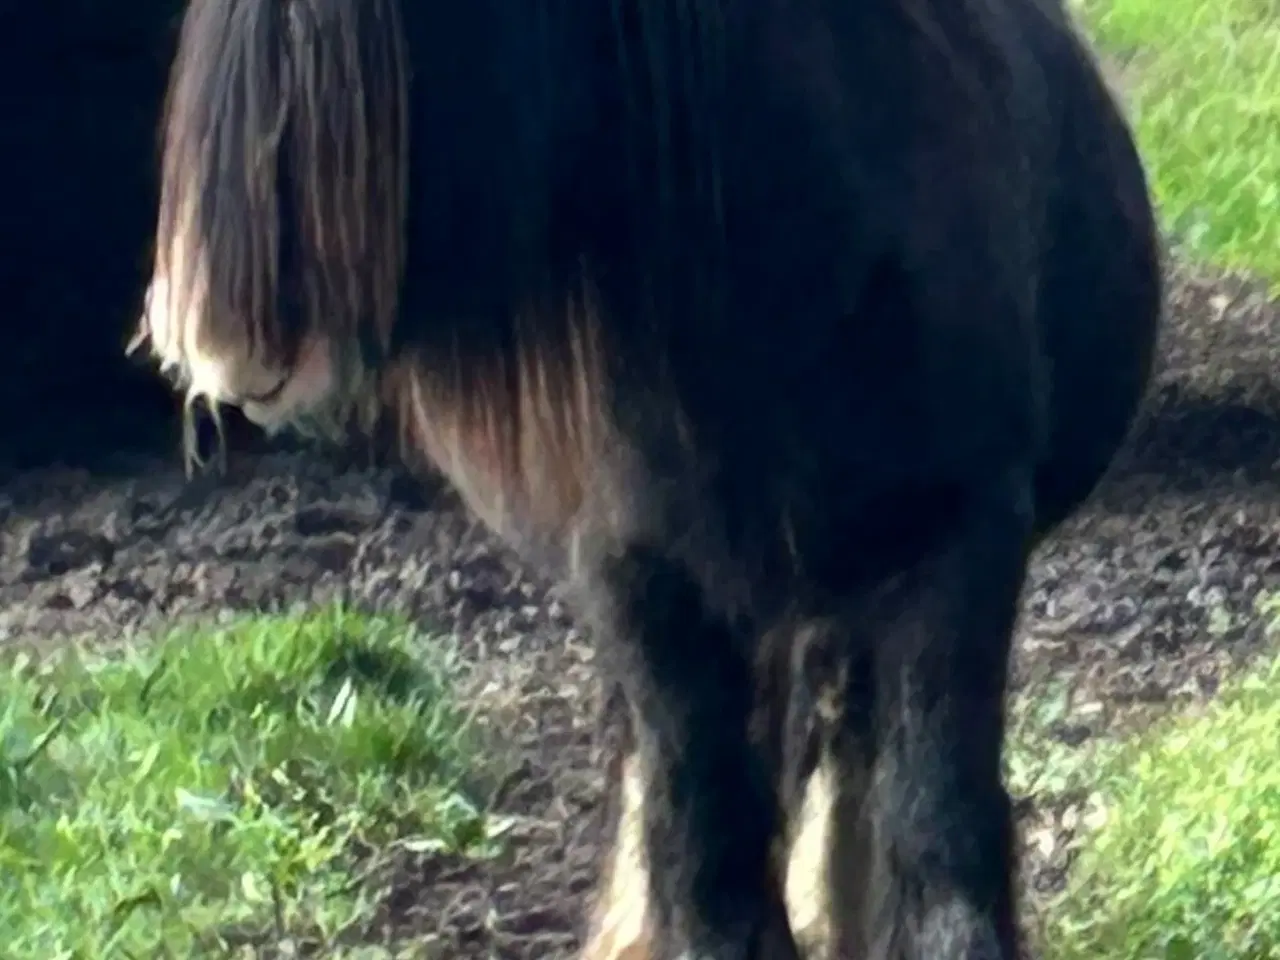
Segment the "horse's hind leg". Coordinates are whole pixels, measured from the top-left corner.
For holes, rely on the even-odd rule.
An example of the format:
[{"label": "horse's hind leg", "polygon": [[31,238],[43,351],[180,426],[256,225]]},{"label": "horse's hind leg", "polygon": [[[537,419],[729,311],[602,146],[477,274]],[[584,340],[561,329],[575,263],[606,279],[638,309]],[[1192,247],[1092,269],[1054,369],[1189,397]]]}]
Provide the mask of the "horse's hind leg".
[{"label": "horse's hind leg", "polygon": [[842,641],[849,638],[838,618],[810,622],[793,634],[786,666],[786,689],[772,691],[772,696],[786,705],[786,715],[780,725],[783,743],[779,760],[783,773],[783,797],[788,820],[785,894],[791,930],[806,960],[861,960],[861,951],[848,952],[834,939],[841,930],[859,928],[849,917],[837,922],[836,914],[860,911],[862,866],[866,858],[857,829],[864,803],[869,768],[864,749],[855,756],[843,747],[848,738],[842,728],[843,701],[846,694],[848,671],[854,666]]},{"label": "horse's hind leg", "polygon": [[645,859],[643,825],[643,782],[638,755],[632,754],[623,759],[616,787],[618,792],[616,820],[613,839],[601,879],[600,889],[588,941],[582,953],[584,960],[650,960],[652,947],[651,941],[649,876]]},{"label": "horse's hind leg", "polygon": [[636,746],[630,706],[621,690],[615,687],[605,705],[603,721],[605,727],[609,765],[609,798],[607,815],[613,843],[606,853],[586,944],[582,952],[583,960],[650,960],[652,947],[650,879],[644,845],[644,786],[646,778]]},{"label": "horse's hind leg", "polygon": [[864,814],[869,767],[855,758],[827,750],[807,783],[795,823],[796,837],[789,853],[786,893],[789,916],[794,934],[806,960],[862,960],[866,955],[863,939],[863,905],[866,894],[867,832]]},{"label": "horse's hind leg", "polygon": [[644,775],[638,805],[644,812],[645,859],[650,877],[652,955],[657,960],[689,957],[698,960],[787,960],[796,956],[783,904],[780,872],[772,850],[780,825],[774,772],[766,746],[752,741],[750,720],[755,701],[752,645],[704,604],[702,592],[683,569],[657,554],[634,546],[602,567],[600,587],[613,608],[605,611],[602,650],[635,712],[637,744]]},{"label": "horse's hind leg", "polygon": [[[882,586],[865,610],[871,657],[869,720],[874,756],[868,800],[869,860],[864,927],[867,960],[1014,960],[1018,955],[1014,893],[1015,855],[1011,805],[1000,778],[1008,658],[1032,526],[1029,472],[1017,471],[967,497],[950,531],[908,569]],[[867,693],[849,692],[847,716],[856,727]]]}]

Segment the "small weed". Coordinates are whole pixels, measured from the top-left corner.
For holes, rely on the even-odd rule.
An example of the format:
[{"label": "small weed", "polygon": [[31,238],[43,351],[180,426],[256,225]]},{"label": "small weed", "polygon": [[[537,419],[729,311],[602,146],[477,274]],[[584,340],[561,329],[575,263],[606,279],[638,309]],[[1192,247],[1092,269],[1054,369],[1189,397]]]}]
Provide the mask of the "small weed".
[{"label": "small weed", "polygon": [[1089,737],[1082,743],[1074,745],[1053,734],[1054,726],[1073,717],[1070,691],[1063,685],[1053,685],[1046,689],[1037,688],[1032,696],[1024,694],[1015,698],[1008,709],[1009,729],[1004,757],[1006,785],[1013,795],[1022,798],[1055,798],[1088,791],[1093,770],[1101,757],[1112,745],[1106,739]]}]

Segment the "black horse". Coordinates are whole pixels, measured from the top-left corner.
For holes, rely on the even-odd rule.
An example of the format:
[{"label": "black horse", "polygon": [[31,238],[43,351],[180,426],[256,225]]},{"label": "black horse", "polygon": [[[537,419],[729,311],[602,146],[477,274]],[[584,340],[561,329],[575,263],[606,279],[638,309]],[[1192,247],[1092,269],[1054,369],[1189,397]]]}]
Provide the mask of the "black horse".
[{"label": "black horse", "polygon": [[815,769],[828,789],[821,866],[792,863],[822,894],[823,931],[811,944],[853,958],[1015,958],[1014,833],[1000,766],[1008,652],[1030,548],[1089,495],[1123,441],[1147,385],[1162,298],[1157,241],[1144,172],[1125,121],[1063,11],[1048,0],[418,0],[192,0],[168,92],[155,272],[138,335],[189,396],[241,407],[262,426],[367,432],[389,417],[410,454],[446,473],[481,517],[527,555],[578,588],[627,737],[615,774],[619,832],[588,951],[594,956],[791,957],[798,951],[783,892],[803,781]]}]

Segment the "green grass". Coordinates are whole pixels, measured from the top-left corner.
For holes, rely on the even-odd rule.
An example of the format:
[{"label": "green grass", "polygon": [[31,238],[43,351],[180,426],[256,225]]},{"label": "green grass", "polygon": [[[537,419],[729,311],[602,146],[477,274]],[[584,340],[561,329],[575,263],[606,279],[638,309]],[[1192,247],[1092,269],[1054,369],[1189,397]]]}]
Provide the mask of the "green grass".
[{"label": "green grass", "polygon": [[1088,837],[1069,892],[1049,918],[1045,960],[1083,960],[1104,957],[1116,960],[1260,960],[1280,957],[1280,764],[1276,763],[1280,726],[1280,667],[1274,667],[1242,684],[1199,716],[1176,718],[1116,752],[1102,767],[1089,820],[1101,823]]},{"label": "green grass", "polygon": [[1280,278],[1280,5],[1274,0],[1071,0],[1071,4],[1101,50],[1123,63],[1124,86],[1163,221],[1188,256],[1223,266],[1253,271],[1273,280]]},{"label": "green grass", "polygon": [[[1211,704],[1191,714],[1164,717],[1136,736],[1097,740],[1084,750],[1067,747],[1039,734],[1067,708],[1057,693],[1016,704],[1006,765],[1011,789],[1023,796],[1088,798],[1067,893],[1044,914],[1038,946],[1042,960],[1273,960],[1280,957],[1280,663],[1279,659],[1225,689]],[[1273,282],[1280,278],[1280,0],[1069,0],[1084,27],[1116,71],[1137,131],[1161,217],[1182,258],[1245,271]],[[1280,624],[1280,604],[1273,596],[1259,605],[1258,616]]]},{"label": "green grass", "polygon": [[308,955],[320,947],[326,956],[391,956],[351,952],[374,908],[376,875],[396,857],[437,850],[485,856],[495,844],[495,826],[476,801],[471,761],[474,744],[466,718],[448,698],[449,666],[439,649],[399,624],[330,609],[304,616],[262,618],[203,632],[178,632],[151,646],[108,658],[77,651],[39,663],[23,657],[0,669],[0,954],[9,960]]},{"label": "green grass", "polygon": [[[1166,717],[1128,741],[1104,743],[1082,755],[1063,749],[1045,751],[1015,738],[1010,782],[1020,792],[1089,791],[1079,855],[1065,895],[1046,912],[1041,939],[1042,960],[1271,960],[1280,954],[1280,681],[1280,658],[1234,683],[1196,713]],[[1275,621],[1280,605],[1273,598],[1260,606],[1259,614]]]}]

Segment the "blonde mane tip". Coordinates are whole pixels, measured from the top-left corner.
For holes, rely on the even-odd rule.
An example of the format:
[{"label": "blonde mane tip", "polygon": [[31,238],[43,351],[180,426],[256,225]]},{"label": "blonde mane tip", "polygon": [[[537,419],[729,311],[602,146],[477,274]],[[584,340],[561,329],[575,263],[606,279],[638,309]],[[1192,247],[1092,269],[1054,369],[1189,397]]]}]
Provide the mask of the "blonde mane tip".
[{"label": "blonde mane tip", "polygon": [[[202,394],[189,391],[184,400],[182,414],[182,437],[184,472],[188,480],[193,479],[197,472],[202,473],[209,470],[211,461],[217,474],[225,474],[228,465],[226,432],[220,404],[211,401]],[[215,431],[215,449],[212,461],[200,455],[195,405],[201,398],[205,400]]]}]

